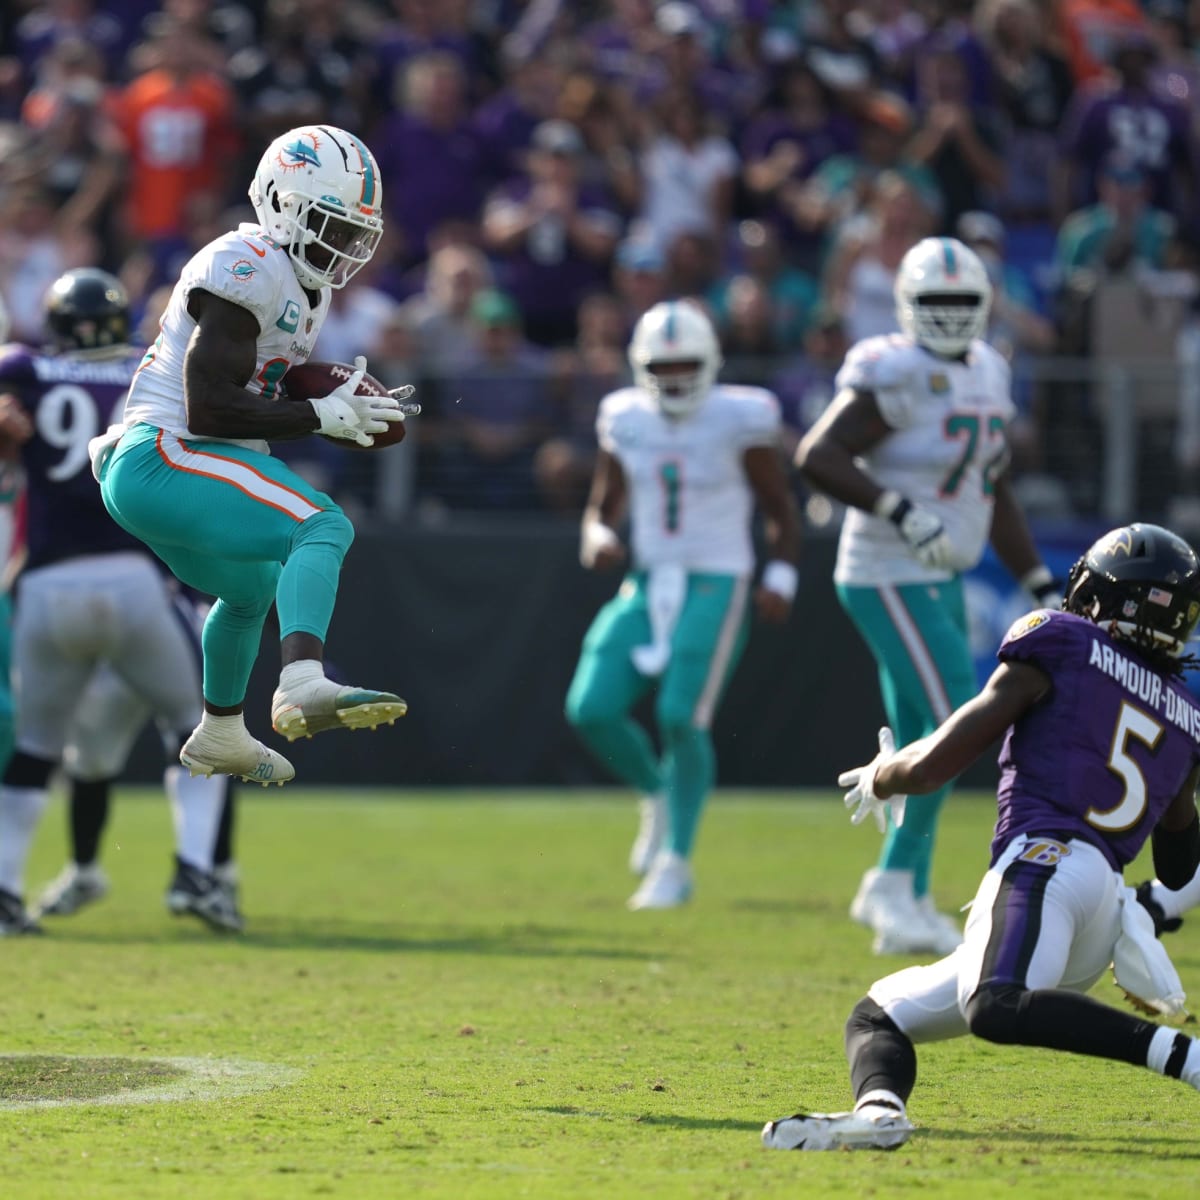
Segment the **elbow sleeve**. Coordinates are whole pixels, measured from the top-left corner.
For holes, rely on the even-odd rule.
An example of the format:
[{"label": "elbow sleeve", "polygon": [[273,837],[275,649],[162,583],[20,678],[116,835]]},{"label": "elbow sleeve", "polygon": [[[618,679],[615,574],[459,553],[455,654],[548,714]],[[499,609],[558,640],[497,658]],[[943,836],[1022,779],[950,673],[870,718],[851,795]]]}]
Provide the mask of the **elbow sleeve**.
[{"label": "elbow sleeve", "polygon": [[1191,822],[1182,830],[1168,831],[1156,826],[1152,834],[1152,857],[1157,877],[1163,885],[1172,890],[1178,890],[1191,880],[1200,864],[1200,815],[1194,813]]}]

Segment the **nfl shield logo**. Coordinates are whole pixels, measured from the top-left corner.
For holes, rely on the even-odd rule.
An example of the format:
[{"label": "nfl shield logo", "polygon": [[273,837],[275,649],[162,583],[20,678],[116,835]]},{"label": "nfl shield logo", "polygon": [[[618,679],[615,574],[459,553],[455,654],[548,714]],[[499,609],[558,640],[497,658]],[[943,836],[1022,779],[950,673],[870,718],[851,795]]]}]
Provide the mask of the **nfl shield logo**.
[{"label": "nfl shield logo", "polygon": [[949,379],[944,373],[934,373],[929,376],[928,382],[931,393],[938,395],[947,393],[949,390]]}]

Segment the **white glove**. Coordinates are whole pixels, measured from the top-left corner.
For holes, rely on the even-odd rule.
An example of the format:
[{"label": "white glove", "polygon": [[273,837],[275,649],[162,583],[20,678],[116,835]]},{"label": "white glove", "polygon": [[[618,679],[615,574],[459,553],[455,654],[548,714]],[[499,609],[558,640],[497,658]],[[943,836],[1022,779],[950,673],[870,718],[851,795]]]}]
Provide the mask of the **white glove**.
[{"label": "white glove", "polygon": [[893,821],[898,828],[903,822],[906,796],[896,796],[886,799],[875,796],[874,783],[878,769],[895,754],[895,739],[889,727],[885,726],[878,731],[879,753],[869,764],[841,773],[837,780],[839,787],[850,788],[844,798],[845,807],[851,812],[851,822],[857,825],[864,821],[868,815],[873,815],[880,833],[886,832],[888,808],[890,804]]},{"label": "white glove", "polygon": [[940,519],[934,514],[917,506],[896,491],[884,491],[875,504],[874,511],[892,522],[922,565],[931,569],[952,569],[954,548]]},{"label": "white glove", "polygon": [[374,434],[384,432],[390,422],[404,420],[405,414],[398,399],[390,393],[381,396],[357,394],[357,389],[366,371],[366,358],[359,355],[354,362],[355,371],[346,381],[325,397],[314,398],[310,401],[320,421],[318,432],[325,436],[354,441],[361,446],[368,447],[374,444]]}]

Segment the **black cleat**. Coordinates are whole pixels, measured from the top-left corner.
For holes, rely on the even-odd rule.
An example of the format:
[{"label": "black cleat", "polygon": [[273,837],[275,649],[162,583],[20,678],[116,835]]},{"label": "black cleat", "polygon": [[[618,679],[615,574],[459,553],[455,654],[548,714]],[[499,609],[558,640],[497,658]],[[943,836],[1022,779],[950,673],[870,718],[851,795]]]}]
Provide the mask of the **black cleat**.
[{"label": "black cleat", "polygon": [[1152,918],[1156,937],[1161,937],[1163,933],[1170,933],[1179,930],[1184,922],[1181,917],[1167,918],[1160,904],[1153,898],[1151,881],[1145,881],[1137,886],[1136,891],[1137,900]]},{"label": "black cleat", "polygon": [[39,935],[44,932],[26,909],[21,898],[0,888],[0,937],[28,935]]},{"label": "black cleat", "polygon": [[190,914],[199,918],[211,928],[221,932],[241,932],[243,928],[242,918],[228,892],[217,883],[213,876],[177,858],[175,874],[166,894],[166,904],[169,911],[176,916]]}]

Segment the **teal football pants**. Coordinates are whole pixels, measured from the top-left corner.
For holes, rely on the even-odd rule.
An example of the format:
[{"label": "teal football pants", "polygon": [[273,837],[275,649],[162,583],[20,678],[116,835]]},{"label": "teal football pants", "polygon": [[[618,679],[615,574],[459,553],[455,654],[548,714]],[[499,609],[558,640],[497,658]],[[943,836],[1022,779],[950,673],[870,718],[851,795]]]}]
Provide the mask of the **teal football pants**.
[{"label": "teal football pants", "polygon": [[265,454],[225,443],[179,438],[146,424],[137,424],[123,437],[101,471],[101,491],[107,509],[117,522],[145,543],[182,582],[218,598],[205,621],[202,636],[205,701],[220,707],[241,705],[259,646],[263,623],[273,601],[277,604],[281,636],[303,631],[324,641],[332,614],[341,564],[354,537],[351,523],[329,497],[313,489],[283,463]]},{"label": "teal football pants", "polygon": [[[974,664],[970,650],[963,587],[959,578],[945,583],[871,586],[835,586],[840,602],[866,642],[876,660],[884,708],[899,747],[932,732],[955,709],[977,694]],[[942,804],[952,788],[948,786],[932,794],[908,798],[902,828],[890,823],[878,864],[879,868],[913,870],[916,896],[927,894],[938,818]]]},{"label": "teal football pants", "polygon": [[[628,575],[616,596],[599,611],[588,632],[566,702],[566,716],[592,751],[622,782],[645,793],[665,792],[670,824],[663,846],[686,858],[690,856],[704,805],[715,783],[715,758],[709,728],[717,705],[740,658],[748,636],[748,579],[716,574],[690,574],[685,599],[672,639],[670,661],[658,680],[640,674],[631,662],[630,651],[651,641],[644,572]],[[657,757],[648,734],[630,714],[634,706],[657,683],[655,717],[663,754]]]}]

